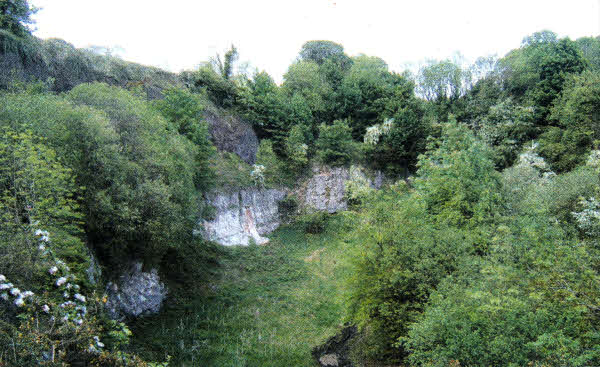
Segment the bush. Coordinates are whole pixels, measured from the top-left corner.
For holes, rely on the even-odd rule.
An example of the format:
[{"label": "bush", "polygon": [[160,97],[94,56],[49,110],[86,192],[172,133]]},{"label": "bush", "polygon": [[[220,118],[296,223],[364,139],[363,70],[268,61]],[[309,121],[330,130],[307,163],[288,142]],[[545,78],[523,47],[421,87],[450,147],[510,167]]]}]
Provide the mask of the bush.
[{"label": "bush", "polygon": [[352,139],[351,129],[348,125],[347,121],[337,120],[331,125],[322,124],[319,128],[319,136],[316,142],[317,156],[322,163],[334,166],[340,166],[348,164],[352,159],[356,157],[357,151]]},{"label": "bush", "polygon": [[303,228],[306,233],[314,234],[318,234],[323,232],[325,228],[326,222],[328,218],[328,214],[322,211],[318,211],[313,213],[303,215],[300,219],[300,222]]},{"label": "bush", "polygon": [[283,222],[287,222],[296,214],[298,207],[298,199],[294,196],[290,195],[278,202],[278,212]]},{"label": "bush", "polygon": [[9,126],[18,132],[28,129],[47,139],[47,144],[56,150],[57,154],[72,171],[82,200],[82,211],[85,215],[85,230],[89,241],[104,265],[117,267],[127,259],[134,257],[140,258],[149,264],[156,263],[167,248],[189,240],[195,223],[197,194],[194,183],[196,147],[189,140],[167,129],[167,122],[145,101],[122,89],[102,84],[91,84],[77,86],[63,98],[49,95],[23,95],[7,94],[0,97],[0,125]]}]

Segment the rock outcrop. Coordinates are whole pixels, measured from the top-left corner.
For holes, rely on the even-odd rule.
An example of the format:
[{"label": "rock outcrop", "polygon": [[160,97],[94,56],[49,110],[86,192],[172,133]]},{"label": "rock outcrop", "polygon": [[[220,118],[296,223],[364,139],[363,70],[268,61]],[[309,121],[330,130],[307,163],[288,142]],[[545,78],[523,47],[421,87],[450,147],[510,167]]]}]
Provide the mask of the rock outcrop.
[{"label": "rock outcrop", "polygon": [[216,193],[208,196],[207,203],[217,209],[213,220],[208,221],[202,220],[197,234],[201,234],[207,239],[227,246],[236,245],[247,245],[252,241],[262,245],[269,240],[264,236],[277,228],[280,224],[280,217],[277,203],[286,197],[286,192],[281,190],[252,188],[231,193]]},{"label": "rock outcrop", "polygon": [[345,168],[347,167],[335,167],[315,166],[313,169],[313,175],[296,190],[296,194],[299,199],[300,208],[309,211],[326,211],[330,213],[346,210],[348,206],[346,196],[346,184],[349,180],[358,178],[367,182],[370,187],[377,189],[381,188],[384,178],[382,172],[376,172],[373,179],[369,178],[361,168],[357,167]]},{"label": "rock outcrop", "polygon": [[318,362],[319,366],[326,367],[352,367],[353,365],[350,359],[350,345],[357,332],[356,326],[346,326],[337,334],[329,339],[322,345],[315,347],[312,351],[313,358]]},{"label": "rock outcrop", "polygon": [[153,269],[149,272],[142,272],[142,263],[136,262],[131,265],[129,270],[115,282],[108,282],[106,290],[108,300],[106,304],[108,312],[111,318],[116,319],[120,319],[126,317],[136,317],[147,314],[157,313],[160,309],[167,293],[165,285],[161,282],[156,269]]},{"label": "rock outcrop", "polygon": [[242,160],[251,165],[255,163],[259,144],[258,138],[249,123],[236,116],[229,114],[223,110],[214,108],[205,110],[204,117],[209,126],[209,131],[212,141],[219,151],[225,151],[237,154]]}]

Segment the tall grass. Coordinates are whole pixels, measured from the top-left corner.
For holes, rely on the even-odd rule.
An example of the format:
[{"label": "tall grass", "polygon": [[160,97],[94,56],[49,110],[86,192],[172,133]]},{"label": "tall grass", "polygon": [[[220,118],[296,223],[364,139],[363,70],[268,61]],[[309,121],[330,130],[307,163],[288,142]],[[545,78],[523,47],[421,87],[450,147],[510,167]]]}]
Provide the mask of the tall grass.
[{"label": "tall grass", "polygon": [[271,242],[263,246],[235,247],[226,250],[216,277],[206,288],[206,295],[190,302],[168,307],[159,315],[138,321],[132,328],[136,337],[132,348],[149,358],[158,359],[172,356],[171,365],[178,366],[315,366],[310,354],[312,348],[336,333],[340,327],[344,316],[342,283],[349,276],[343,248],[350,245],[343,238],[356,219],[349,214],[329,218],[324,232],[318,235],[305,234],[300,224],[283,227],[271,235]]}]

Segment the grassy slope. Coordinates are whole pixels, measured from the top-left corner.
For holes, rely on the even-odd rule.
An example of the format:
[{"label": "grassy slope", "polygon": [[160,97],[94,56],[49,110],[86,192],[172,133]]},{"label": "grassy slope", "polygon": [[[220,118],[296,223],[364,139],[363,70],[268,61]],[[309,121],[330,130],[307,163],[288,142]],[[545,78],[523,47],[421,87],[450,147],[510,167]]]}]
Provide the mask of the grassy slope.
[{"label": "grassy slope", "polygon": [[172,366],[315,366],[310,354],[312,348],[336,333],[343,318],[344,279],[350,275],[345,248],[348,244],[343,239],[354,224],[352,214],[346,213],[329,218],[324,234],[315,235],[305,234],[299,225],[284,226],[270,236],[271,241],[268,245],[226,249],[216,280],[208,286],[208,296],[198,300],[193,304],[167,309],[160,315],[142,320],[132,329],[138,338],[134,346],[148,358],[161,359],[167,354],[173,357]]}]

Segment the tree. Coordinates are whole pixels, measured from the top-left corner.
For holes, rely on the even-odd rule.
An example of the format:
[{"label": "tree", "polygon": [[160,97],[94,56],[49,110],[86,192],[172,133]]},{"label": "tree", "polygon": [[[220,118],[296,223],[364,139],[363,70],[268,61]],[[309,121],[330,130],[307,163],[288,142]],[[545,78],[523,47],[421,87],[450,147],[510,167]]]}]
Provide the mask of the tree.
[{"label": "tree", "polygon": [[420,157],[418,164],[418,177],[416,181],[417,192],[422,196],[428,211],[437,220],[458,226],[469,225],[474,227],[483,225],[498,215],[502,202],[500,194],[500,175],[494,170],[493,153],[489,147],[477,139],[465,125],[450,122],[444,125],[441,139],[431,144],[428,152]]},{"label": "tree", "polygon": [[[395,111],[391,103],[403,104],[408,100],[405,90],[411,95],[413,86],[405,76],[392,73],[388,71],[388,65],[380,58],[361,55],[353,58],[353,64],[344,79],[338,93],[338,105],[343,117],[348,118],[353,138],[357,141],[362,141],[367,128],[387,118],[392,117]],[[398,97],[398,101],[393,101]]]},{"label": "tree", "polygon": [[449,60],[445,60],[437,62],[433,61],[421,69],[417,77],[418,85],[417,91],[426,99],[430,101],[441,100],[453,98],[455,99],[464,94],[470,81],[469,77],[470,75],[468,71],[463,70],[460,66]]},{"label": "tree", "polygon": [[331,41],[318,41],[308,41],[303,45],[299,54],[299,59],[307,61],[312,61],[321,66],[326,60],[331,60],[343,66],[347,65],[351,60],[345,55],[343,46]]},{"label": "tree", "polygon": [[195,181],[196,187],[200,190],[204,192],[208,191],[214,183],[215,177],[214,169],[210,165],[210,161],[216,153],[216,149],[211,141],[207,123],[203,118],[203,113],[205,106],[205,101],[199,96],[184,89],[173,88],[163,91],[164,99],[160,100],[154,102],[154,106],[170,123],[169,129],[186,137],[197,146]]},{"label": "tree", "polygon": [[354,154],[354,150],[351,131],[346,121],[341,120],[337,120],[331,125],[322,124],[319,128],[319,136],[316,142],[317,155],[323,163],[335,166],[345,165],[350,162]]},{"label": "tree", "polygon": [[29,4],[28,0],[0,0],[0,29],[10,31],[15,35],[21,37],[31,33],[30,25],[34,23],[34,20],[30,18],[39,10]]}]

